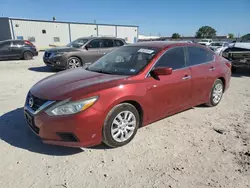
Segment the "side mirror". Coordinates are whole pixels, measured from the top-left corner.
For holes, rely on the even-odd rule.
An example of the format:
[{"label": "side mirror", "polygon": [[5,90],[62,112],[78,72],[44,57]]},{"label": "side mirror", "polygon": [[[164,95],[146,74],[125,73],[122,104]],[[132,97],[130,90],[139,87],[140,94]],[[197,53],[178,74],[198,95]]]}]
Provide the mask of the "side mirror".
[{"label": "side mirror", "polygon": [[172,68],[158,67],[160,68],[155,68],[155,69],[151,71],[151,75],[154,76],[167,75],[171,75],[172,73]]},{"label": "side mirror", "polygon": [[83,47],[87,50],[89,49],[89,48],[88,44]]}]

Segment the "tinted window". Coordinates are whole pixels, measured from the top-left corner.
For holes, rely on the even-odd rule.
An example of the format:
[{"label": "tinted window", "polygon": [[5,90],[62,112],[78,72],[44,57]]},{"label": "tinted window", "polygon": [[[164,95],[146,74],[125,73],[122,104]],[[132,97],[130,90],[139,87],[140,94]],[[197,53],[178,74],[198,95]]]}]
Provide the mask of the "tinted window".
[{"label": "tinted window", "polygon": [[10,42],[2,42],[4,43],[0,43],[0,48],[6,48],[10,47]]},{"label": "tinted window", "polygon": [[89,39],[77,39],[73,41],[66,46],[69,47],[80,48],[81,47],[89,41]]},{"label": "tinted window", "polygon": [[100,48],[100,40],[99,39],[95,39],[93,40],[88,44],[88,48]]},{"label": "tinted window", "polygon": [[224,43],[224,47],[228,47],[229,45],[229,43]]},{"label": "tinted window", "polygon": [[21,41],[13,41],[12,43],[14,47],[18,47],[23,46],[23,42]]},{"label": "tinted window", "polygon": [[106,48],[113,47],[114,47],[114,45],[113,40],[109,39],[103,39],[102,42],[102,47]]},{"label": "tinted window", "polygon": [[174,69],[172,70],[183,68],[185,67],[185,61],[184,48],[182,47],[179,47],[168,50],[161,58],[160,58],[156,65],[156,67],[168,67]]},{"label": "tinted window", "polygon": [[114,40],[116,46],[123,46],[125,44],[120,40]]},{"label": "tinted window", "polygon": [[214,54],[211,52],[205,49],[198,47],[187,47],[188,54],[189,58],[189,66],[195,65],[211,61],[213,61],[214,57]]}]

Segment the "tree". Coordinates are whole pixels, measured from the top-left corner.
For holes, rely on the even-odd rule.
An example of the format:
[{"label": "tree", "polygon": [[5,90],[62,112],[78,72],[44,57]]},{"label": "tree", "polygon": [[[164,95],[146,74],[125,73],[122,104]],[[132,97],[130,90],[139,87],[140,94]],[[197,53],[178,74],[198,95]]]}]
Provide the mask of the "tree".
[{"label": "tree", "polygon": [[178,39],[182,36],[178,33],[173,33],[172,35],[172,39]]},{"label": "tree", "polygon": [[235,38],[234,35],[235,34],[229,33],[228,36],[229,39],[231,39]]},{"label": "tree", "polygon": [[213,28],[209,26],[204,26],[200,27],[198,31],[196,33],[196,38],[211,38],[216,36],[216,30]]}]

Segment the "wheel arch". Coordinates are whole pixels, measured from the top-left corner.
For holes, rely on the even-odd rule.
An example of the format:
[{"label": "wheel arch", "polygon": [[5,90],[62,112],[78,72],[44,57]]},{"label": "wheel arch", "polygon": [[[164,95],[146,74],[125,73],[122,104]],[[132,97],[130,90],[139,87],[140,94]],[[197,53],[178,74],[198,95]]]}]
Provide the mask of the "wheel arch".
[{"label": "wheel arch", "polygon": [[71,58],[78,58],[80,60],[82,67],[83,65],[83,61],[81,57],[77,55],[73,54],[71,55],[67,58],[67,62],[68,64],[68,60]]},{"label": "wheel arch", "polygon": [[219,77],[218,79],[222,81],[223,85],[223,93],[225,91],[226,83],[226,79],[223,77]]},{"label": "wheel arch", "polygon": [[140,103],[134,100],[125,100],[119,103],[120,104],[127,103],[133,105],[135,107],[139,114],[140,118],[140,123],[139,127],[142,127],[143,123],[144,116],[144,112],[142,107]]},{"label": "wheel arch", "polygon": [[24,58],[24,54],[27,52],[31,53],[33,57],[34,55],[34,54],[31,50],[27,50],[27,49],[23,51],[21,55],[21,58]]}]

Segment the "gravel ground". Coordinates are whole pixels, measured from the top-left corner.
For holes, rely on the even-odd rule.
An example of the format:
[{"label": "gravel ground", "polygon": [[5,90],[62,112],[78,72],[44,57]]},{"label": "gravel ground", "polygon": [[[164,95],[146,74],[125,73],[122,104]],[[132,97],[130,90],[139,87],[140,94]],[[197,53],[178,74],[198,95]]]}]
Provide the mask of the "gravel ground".
[{"label": "gravel ground", "polygon": [[25,122],[23,115],[23,106],[26,94],[30,87],[41,79],[54,73],[44,66],[41,55],[30,61],[0,61],[0,167],[0,185],[4,188],[78,188],[112,187],[117,188],[131,187],[129,188],[160,187],[185,188],[210,187],[243,188],[250,187],[250,71],[241,71],[232,77],[230,88],[225,94],[220,104],[214,108],[199,106],[162,120],[140,129],[133,141],[124,147],[113,149],[107,148],[103,145],[82,150],[78,149],[46,145],[30,131]]}]

